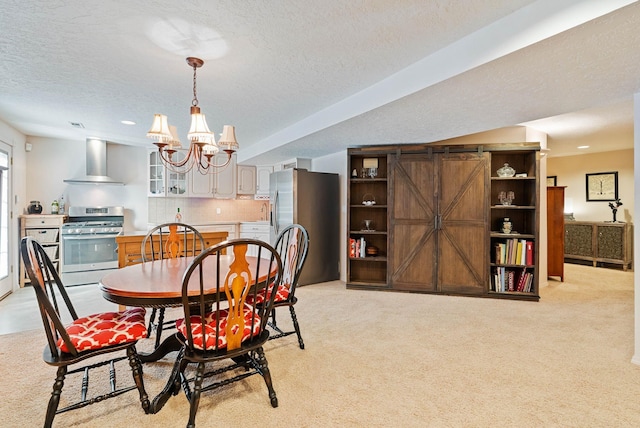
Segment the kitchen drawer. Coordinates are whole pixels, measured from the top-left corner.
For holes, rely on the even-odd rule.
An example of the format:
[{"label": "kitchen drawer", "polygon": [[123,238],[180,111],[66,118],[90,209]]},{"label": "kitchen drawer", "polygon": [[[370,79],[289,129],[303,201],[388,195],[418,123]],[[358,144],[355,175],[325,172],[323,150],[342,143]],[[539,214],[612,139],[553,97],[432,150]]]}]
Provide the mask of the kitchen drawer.
[{"label": "kitchen drawer", "polygon": [[240,224],[240,232],[241,236],[246,233],[257,234],[265,234],[269,235],[270,231],[270,227],[269,223],[257,222],[244,222]]},{"label": "kitchen drawer", "polygon": [[53,229],[25,229],[25,235],[31,237],[37,241],[42,244],[46,244],[48,243],[55,244],[58,242],[59,228]]},{"label": "kitchen drawer", "polygon": [[62,225],[64,216],[58,215],[26,215],[21,217],[22,221],[23,221],[22,226],[24,228],[36,228],[59,227]]}]

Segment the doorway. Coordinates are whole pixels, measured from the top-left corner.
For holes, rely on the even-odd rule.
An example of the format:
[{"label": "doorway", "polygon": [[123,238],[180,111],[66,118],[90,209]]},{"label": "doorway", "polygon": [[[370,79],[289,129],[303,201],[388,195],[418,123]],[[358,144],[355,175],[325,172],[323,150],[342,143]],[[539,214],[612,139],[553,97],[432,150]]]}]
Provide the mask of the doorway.
[{"label": "doorway", "polygon": [[10,216],[11,210],[10,202],[11,176],[10,166],[11,152],[12,148],[0,140],[0,300],[12,292],[12,278],[10,270],[13,248],[10,244],[11,240]]}]

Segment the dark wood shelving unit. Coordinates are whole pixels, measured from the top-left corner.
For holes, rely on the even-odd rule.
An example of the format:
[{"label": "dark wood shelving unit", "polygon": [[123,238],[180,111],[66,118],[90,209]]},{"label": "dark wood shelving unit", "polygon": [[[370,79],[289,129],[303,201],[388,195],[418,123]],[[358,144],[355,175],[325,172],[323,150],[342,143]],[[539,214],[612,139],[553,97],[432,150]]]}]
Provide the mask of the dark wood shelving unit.
[{"label": "dark wood shelving unit", "polygon": [[[475,146],[448,146],[436,144],[364,147],[348,149],[348,166],[351,173],[348,187],[347,288],[374,289],[526,300],[538,300],[539,171],[539,145],[531,143],[508,144]],[[530,263],[496,260],[495,245],[514,239],[531,242]],[[499,270],[515,277],[524,272],[531,276],[529,292],[495,287],[496,274]],[[351,252],[351,244],[355,239],[378,248],[378,253],[373,257]],[[508,162],[516,171],[518,177],[497,177],[497,170]],[[362,178],[364,164],[377,162],[378,168],[376,177]],[[511,192],[516,196],[511,205],[503,205],[498,199],[500,192]],[[514,233],[502,233],[501,228],[504,217],[511,218]],[[365,230],[364,220],[372,220],[371,230]]]}]

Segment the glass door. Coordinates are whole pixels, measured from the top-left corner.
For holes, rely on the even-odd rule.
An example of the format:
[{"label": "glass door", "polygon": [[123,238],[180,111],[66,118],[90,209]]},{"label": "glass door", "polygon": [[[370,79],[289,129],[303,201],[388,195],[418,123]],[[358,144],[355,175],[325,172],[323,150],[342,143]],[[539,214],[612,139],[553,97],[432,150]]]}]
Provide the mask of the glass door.
[{"label": "glass door", "polygon": [[11,175],[9,170],[11,151],[10,146],[0,141],[0,298],[4,297],[12,291],[12,280],[9,269],[12,258],[12,252],[13,246],[9,245],[11,241],[11,230],[9,223],[11,209],[10,204]]}]

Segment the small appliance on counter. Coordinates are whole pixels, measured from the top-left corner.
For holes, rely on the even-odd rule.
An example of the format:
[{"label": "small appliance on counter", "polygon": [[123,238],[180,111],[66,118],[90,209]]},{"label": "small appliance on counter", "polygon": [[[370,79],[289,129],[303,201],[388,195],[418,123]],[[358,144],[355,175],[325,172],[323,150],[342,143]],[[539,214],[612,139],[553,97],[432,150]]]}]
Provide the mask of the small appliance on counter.
[{"label": "small appliance on counter", "polygon": [[41,214],[42,212],[42,206],[39,201],[30,201],[30,204],[27,209],[29,215],[30,214]]}]

